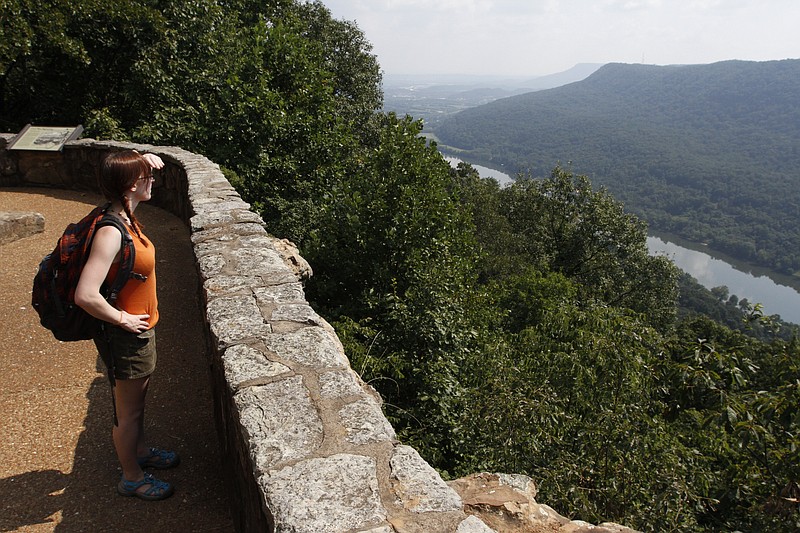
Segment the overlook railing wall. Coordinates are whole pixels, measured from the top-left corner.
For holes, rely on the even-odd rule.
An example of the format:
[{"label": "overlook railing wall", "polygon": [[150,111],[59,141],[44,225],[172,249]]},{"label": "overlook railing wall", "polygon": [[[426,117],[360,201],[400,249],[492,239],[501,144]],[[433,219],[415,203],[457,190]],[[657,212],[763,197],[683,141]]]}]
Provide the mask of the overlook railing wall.
[{"label": "overlook railing wall", "polygon": [[413,449],[400,443],[381,410],[380,396],[354,373],[333,329],[306,303],[302,281],[310,270],[291,244],[269,236],[262,221],[239,196],[216,165],[204,157],[175,147],[160,147],[85,139],[68,143],[61,152],[12,151],[5,148],[14,135],[0,133],[0,187],[36,186],[97,191],[97,175],[103,158],[111,151],[129,148],[156,153],[167,163],[154,189],[152,203],[180,217],[189,225],[203,297],[217,424],[233,497],[235,518],[239,531],[326,532],[492,532],[479,518],[463,513],[461,499]]}]

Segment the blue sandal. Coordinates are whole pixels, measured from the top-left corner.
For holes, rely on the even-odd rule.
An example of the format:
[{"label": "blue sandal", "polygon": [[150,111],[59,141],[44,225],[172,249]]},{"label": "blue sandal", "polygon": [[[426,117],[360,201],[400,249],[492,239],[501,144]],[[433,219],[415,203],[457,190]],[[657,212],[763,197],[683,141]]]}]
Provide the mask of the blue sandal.
[{"label": "blue sandal", "polygon": [[137,462],[141,468],[148,468],[165,469],[174,467],[179,465],[180,461],[180,458],[176,452],[168,451],[153,447],[149,449],[149,455],[137,458]]},{"label": "blue sandal", "polygon": [[[157,479],[148,473],[144,473],[144,478],[140,481],[129,481],[122,477],[117,486],[117,490],[120,495],[127,496],[134,496],[144,500],[152,501],[165,499],[171,496],[174,491],[173,486],[169,483]],[[150,486],[145,490],[138,490],[147,485]]]}]

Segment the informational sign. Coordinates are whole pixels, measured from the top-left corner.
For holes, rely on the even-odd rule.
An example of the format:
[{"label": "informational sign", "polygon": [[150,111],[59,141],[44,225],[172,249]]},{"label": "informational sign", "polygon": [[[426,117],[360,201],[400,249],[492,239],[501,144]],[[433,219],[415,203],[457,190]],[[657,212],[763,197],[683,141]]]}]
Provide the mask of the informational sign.
[{"label": "informational sign", "polygon": [[75,127],[63,127],[35,126],[28,124],[22,130],[10,143],[7,149],[14,150],[60,151],[66,142],[72,140],[77,139],[83,131],[83,127],[79,125]]}]

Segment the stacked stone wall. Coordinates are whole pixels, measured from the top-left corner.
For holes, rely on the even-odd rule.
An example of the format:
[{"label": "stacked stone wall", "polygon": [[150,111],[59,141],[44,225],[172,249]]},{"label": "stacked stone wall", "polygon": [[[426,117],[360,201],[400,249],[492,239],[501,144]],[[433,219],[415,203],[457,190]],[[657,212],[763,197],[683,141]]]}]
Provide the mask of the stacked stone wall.
[{"label": "stacked stone wall", "polygon": [[198,276],[202,283],[209,361],[212,367],[216,419],[235,506],[234,514],[239,531],[324,532],[492,532],[478,517],[465,515],[460,497],[413,449],[400,443],[381,410],[381,397],[354,372],[333,329],[307,304],[302,283],[311,270],[289,243],[270,237],[260,217],[252,211],[224,177],[218,166],[204,157],[178,148],[86,140],[68,142],[60,153],[5,150],[13,135],[1,134],[0,139],[0,187],[37,186],[71,189],[97,190],[97,176],[103,158],[111,151],[129,148],[156,153],[167,163],[154,189],[153,203],[182,218],[190,226]]},{"label": "stacked stone wall", "polygon": [[[131,149],[158,154],[166,163],[156,182],[150,202],[178,216],[189,226],[204,307],[207,354],[212,373],[215,417],[237,530],[244,532],[327,533],[484,533],[489,532],[636,533],[614,522],[597,525],[570,519],[535,501],[536,487],[527,476],[482,473],[446,483],[412,448],[401,444],[381,410],[381,397],[354,372],[333,328],[306,303],[303,284],[312,270],[290,242],[272,237],[259,216],[244,202],[214,163],[202,156],[177,148],[84,139],[67,143],[60,152],[15,151],[5,149],[15,135],[0,133],[0,187],[43,187],[98,191],[97,179],[103,158],[112,150]],[[38,231],[42,221],[33,214],[0,215],[0,238]]]}]

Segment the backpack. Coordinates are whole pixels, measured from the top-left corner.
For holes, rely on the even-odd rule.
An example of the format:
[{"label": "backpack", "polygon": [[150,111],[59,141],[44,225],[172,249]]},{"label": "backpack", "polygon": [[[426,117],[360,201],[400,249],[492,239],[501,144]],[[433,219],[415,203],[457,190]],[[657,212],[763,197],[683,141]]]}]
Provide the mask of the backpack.
[{"label": "backpack", "polygon": [[32,305],[39,315],[41,324],[52,332],[56,339],[63,341],[91,340],[100,333],[103,321],[92,316],[74,303],[74,295],[83,267],[88,259],[95,230],[105,226],[114,226],[121,232],[123,239],[119,272],[111,284],[104,283],[100,292],[112,306],[124,286],[131,277],[143,280],[147,277],[133,272],[135,253],[132,239],[120,220],[107,213],[110,204],[96,208],[78,222],[69,224],[52,252],[46,255],[40,263],[33,282]]}]

